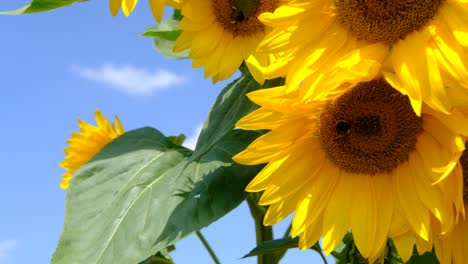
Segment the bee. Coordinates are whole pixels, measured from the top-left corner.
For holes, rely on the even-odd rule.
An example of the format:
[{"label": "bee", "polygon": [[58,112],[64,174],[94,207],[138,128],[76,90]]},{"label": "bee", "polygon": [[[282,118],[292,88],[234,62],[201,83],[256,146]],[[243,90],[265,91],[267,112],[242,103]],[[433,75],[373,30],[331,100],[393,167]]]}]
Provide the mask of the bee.
[{"label": "bee", "polygon": [[230,15],[231,23],[233,24],[237,23],[241,23],[245,21],[246,20],[246,16],[245,15],[242,11],[238,9],[234,6],[232,6],[232,11]]},{"label": "bee", "polygon": [[231,8],[232,10],[230,15],[231,23],[235,24],[236,23],[240,23],[244,22],[250,17],[255,15],[260,4],[260,0],[230,0]]},{"label": "bee", "polygon": [[337,135],[343,139],[345,139],[349,137],[351,135],[351,131],[352,125],[351,121],[343,120],[339,120],[338,122],[337,120],[335,127]]}]

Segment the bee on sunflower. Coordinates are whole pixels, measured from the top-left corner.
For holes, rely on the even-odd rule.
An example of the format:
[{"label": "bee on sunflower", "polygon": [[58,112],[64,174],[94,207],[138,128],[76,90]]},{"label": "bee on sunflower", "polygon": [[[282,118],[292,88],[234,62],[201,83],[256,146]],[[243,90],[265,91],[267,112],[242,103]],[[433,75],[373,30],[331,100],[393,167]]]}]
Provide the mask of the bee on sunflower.
[{"label": "bee on sunflower", "polygon": [[257,17],[264,12],[273,12],[282,0],[185,0],[182,9],[183,18],[180,23],[179,27],[182,31],[174,46],[174,51],[178,52],[188,49],[190,50],[189,57],[193,60],[192,67],[204,67],[205,78],[211,77],[214,82],[230,78],[244,61],[257,82],[263,83],[264,79],[261,69],[269,63],[271,55],[256,53],[257,46],[270,29],[260,22]]},{"label": "bee on sunflower", "polygon": [[[305,82],[297,89],[290,91],[285,86],[255,91],[248,94],[249,99],[261,107],[240,120],[236,126],[248,130],[270,130],[233,158],[236,162],[247,165],[266,164],[262,171],[250,182],[246,189],[250,192],[263,192],[259,204],[269,206],[264,221],[264,225],[273,225],[295,211],[291,232],[293,236],[300,235],[299,247],[304,250],[315,244],[321,236],[325,253],[329,253],[337,247],[347,231],[351,229],[358,249],[362,255],[372,261],[382,254],[388,238],[393,238],[398,250],[407,260],[411,254],[415,241],[420,253],[431,250],[435,232],[433,226],[438,226],[442,235],[453,229],[456,214],[460,211],[461,196],[446,195],[454,180],[453,171],[464,149],[464,143],[461,136],[451,128],[458,119],[423,105],[419,116],[415,113],[408,97],[392,87],[380,74],[368,80],[356,81],[353,71],[340,71],[337,75],[351,77],[351,82],[335,82],[333,74],[314,78],[316,82],[312,92]],[[457,211],[452,209],[457,204]]]}]

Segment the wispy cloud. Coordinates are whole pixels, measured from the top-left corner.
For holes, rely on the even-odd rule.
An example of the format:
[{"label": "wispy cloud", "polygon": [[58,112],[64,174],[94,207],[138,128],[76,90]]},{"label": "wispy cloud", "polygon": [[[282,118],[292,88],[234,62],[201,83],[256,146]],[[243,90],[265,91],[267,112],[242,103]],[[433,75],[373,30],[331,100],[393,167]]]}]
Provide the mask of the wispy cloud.
[{"label": "wispy cloud", "polygon": [[15,240],[9,239],[11,240],[1,240],[0,243],[0,263],[4,263],[2,262],[7,259],[9,254],[15,249],[17,245],[17,241]]},{"label": "wispy cloud", "polygon": [[111,87],[130,95],[135,96],[147,96],[153,94],[154,91],[166,89],[178,85],[180,85],[188,81],[186,77],[180,75],[170,71],[162,69],[158,69],[151,71],[141,68],[129,65],[118,66],[111,64],[104,64],[98,67],[89,67],[73,64],[70,67],[70,71],[85,79],[106,84]]},{"label": "wispy cloud", "polygon": [[200,124],[196,126],[191,135],[190,134],[184,142],[183,145],[184,146],[190,149],[194,150],[199,136],[201,132],[203,124]]}]

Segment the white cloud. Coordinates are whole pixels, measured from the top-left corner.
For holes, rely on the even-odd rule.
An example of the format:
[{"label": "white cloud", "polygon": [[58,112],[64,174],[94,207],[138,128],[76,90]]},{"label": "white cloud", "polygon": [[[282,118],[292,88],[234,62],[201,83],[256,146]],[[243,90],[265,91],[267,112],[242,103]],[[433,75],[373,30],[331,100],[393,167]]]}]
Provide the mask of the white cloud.
[{"label": "white cloud", "polygon": [[198,124],[191,135],[187,137],[183,144],[183,146],[184,146],[190,149],[194,150],[199,136],[201,132],[203,124]]},{"label": "white cloud", "polygon": [[0,263],[7,259],[8,255],[15,249],[17,245],[17,241],[15,240],[11,240],[11,239],[9,240],[1,240],[0,243]]},{"label": "white cloud", "polygon": [[145,69],[129,65],[118,66],[111,64],[104,64],[99,67],[87,67],[74,64],[70,66],[70,71],[88,80],[99,82],[109,85],[109,86],[132,96],[146,96],[150,95],[157,90],[163,90],[173,86],[182,84],[187,82],[187,78],[173,72],[162,69],[157,69],[151,72]]}]

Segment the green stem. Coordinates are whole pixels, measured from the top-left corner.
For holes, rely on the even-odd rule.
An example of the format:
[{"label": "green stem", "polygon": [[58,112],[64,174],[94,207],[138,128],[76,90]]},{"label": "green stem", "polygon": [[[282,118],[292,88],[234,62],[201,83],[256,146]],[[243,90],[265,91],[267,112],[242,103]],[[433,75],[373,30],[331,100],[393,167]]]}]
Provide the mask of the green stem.
[{"label": "green stem", "polygon": [[[264,226],[263,221],[265,213],[265,210],[258,205],[256,200],[252,194],[246,198],[250,211],[254,219],[256,232],[256,241],[257,245],[258,245],[265,241],[273,240],[273,230],[271,226]],[[275,254],[265,254],[263,255],[259,255],[257,259],[257,264],[277,264],[279,260]]]},{"label": "green stem", "polygon": [[213,250],[210,246],[208,242],[199,230],[198,231],[197,229],[196,234],[206,249],[213,260],[215,264],[220,264],[220,262]]},{"label": "green stem", "polygon": [[292,229],[292,223],[290,223],[288,227],[285,231],[283,235],[283,238],[285,238],[289,237]]},{"label": "green stem", "polygon": [[319,250],[318,252],[324,263],[324,264],[328,264],[327,260],[326,259],[325,255],[324,255],[322,250]]},{"label": "green stem", "polygon": [[322,259],[324,263],[324,264],[328,264],[328,263],[321,247],[318,241],[311,249],[312,249],[318,253]]}]

